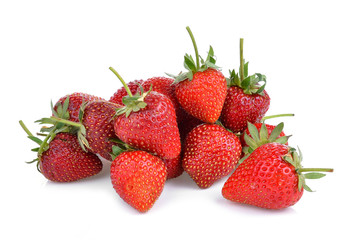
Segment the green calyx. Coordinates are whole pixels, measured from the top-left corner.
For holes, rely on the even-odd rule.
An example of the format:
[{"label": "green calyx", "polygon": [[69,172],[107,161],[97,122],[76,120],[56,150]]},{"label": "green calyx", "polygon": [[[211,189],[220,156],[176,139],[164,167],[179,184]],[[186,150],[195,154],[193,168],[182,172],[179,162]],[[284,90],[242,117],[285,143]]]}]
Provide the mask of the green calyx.
[{"label": "green calyx", "polygon": [[256,126],[248,121],[248,129],[250,133],[251,137],[246,133],[243,135],[245,141],[248,146],[244,147],[243,146],[242,152],[243,151],[245,155],[244,157],[240,159],[239,163],[243,162],[254,150],[263,145],[269,143],[275,142],[283,144],[287,143],[290,136],[285,136],[279,137],[284,127],[284,123],[282,122],[277,125],[272,131],[271,134],[268,134],[268,131],[266,126],[264,122],[259,131]]},{"label": "green calyx", "polygon": [[319,179],[327,175],[321,172],[333,172],[333,168],[303,168],[301,164],[303,158],[302,153],[298,147],[298,154],[295,148],[289,147],[289,153],[283,156],[283,160],[289,163],[296,168],[295,169],[295,170],[298,175],[298,190],[301,191],[303,187],[305,191],[312,192],[314,191],[309,187],[306,184],[306,179]]},{"label": "green calyx", "polygon": [[134,151],[135,149],[131,146],[117,138],[113,139],[110,139],[110,141],[115,143],[117,145],[113,145],[112,148],[112,152],[110,154],[113,160],[121,154],[121,153],[129,151]]},{"label": "green calyx", "polygon": [[116,109],[116,113],[114,117],[124,114],[127,118],[131,113],[132,112],[137,112],[146,107],[147,105],[144,101],[145,97],[152,91],[152,85],[151,85],[149,90],[145,93],[143,88],[139,83],[140,93],[138,91],[134,96],[131,92],[129,88],[123,79],[119,74],[114,68],[110,67],[109,69],[114,73],[121,82],[126,90],[128,95],[128,96],[123,97],[122,101],[124,105],[124,107]]},{"label": "green calyx", "polygon": [[[226,79],[228,87],[235,86],[242,88],[245,94],[256,94],[263,95],[263,92],[266,85],[266,76],[259,73],[255,73],[255,74],[249,76],[248,73],[248,66],[249,62],[245,63],[245,59],[243,57],[243,38],[241,38],[240,41],[240,62],[239,73],[236,73],[235,70],[229,71],[230,73],[230,77]],[[263,82],[263,84],[259,83]]]},{"label": "green calyx", "polygon": [[191,55],[187,54],[185,54],[184,59],[184,66],[188,71],[183,73],[181,72],[178,76],[166,73],[169,76],[175,79],[175,83],[177,83],[188,79],[190,82],[193,78],[194,73],[198,72],[202,72],[208,69],[208,68],[219,69],[219,68],[216,64],[216,60],[212,46],[210,46],[206,60],[205,60],[199,55],[197,45],[194,37],[190,28],[187,25],[186,29],[188,32],[192,41],[194,48],[195,52],[195,56],[196,62],[194,59]]},{"label": "green calyx", "polygon": [[49,134],[55,135],[60,132],[65,132],[75,134],[77,135],[79,143],[82,149],[86,152],[90,149],[89,144],[86,138],[86,129],[82,123],[83,116],[85,108],[87,102],[83,102],[80,108],[79,113],[79,122],[74,122],[69,120],[69,114],[68,110],[69,104],[69,97],[67,97],[63,104],[57,102],[57,111],[53,109],[53,105],[51,102],[51,108],[53,116],[47,118],[43,118],[36,121],[37,123],[42,124],[46,124],[53,125],[50,127],[43,126],[41,129],[41,132],[47,132],[49,136]]}]

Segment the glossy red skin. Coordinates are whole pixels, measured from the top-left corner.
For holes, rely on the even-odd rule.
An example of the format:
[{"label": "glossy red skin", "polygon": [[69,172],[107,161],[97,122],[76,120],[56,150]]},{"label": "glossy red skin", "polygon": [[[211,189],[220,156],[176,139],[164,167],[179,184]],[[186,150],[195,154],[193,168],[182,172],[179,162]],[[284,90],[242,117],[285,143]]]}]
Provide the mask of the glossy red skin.
[{"label": "glossy red skin", "polygon": [[212,123],[216,122],[220,116],[227,92],[227,86],[226,79],[220,71],[210,68],[202,72],[195,72],[191,81],[187,79],[178,83],[175,90],[176,96],[178,101],[184,110],[193,116],[203,121],[203,122]]},{"label": "glossy red skin", "polygon": [[269,108],[270,102],[270,97],[264,89],[264,95],[254,94],[245,94],[241,88],[235,86],[231,86],[228,90],[220,118],[223,125],[227,128],[236,133],[244,131],[247,127],[247,122],[253,123],[260,122],[266,113]]},{"label": "glossy red skin", "polygon": [[55,112],[57,109],[57,103],[61,103],[63,105],[67,97],[69,96],[69,104],[68,109],[70,117],[68,120],[75,122],[79,122],[79,111],[81,106],[83,102],[87,102],[97,100],[104,100],[103,98],[88,94],[84,93],[76,92],[69,95],[67,95],[59,99],[55,105],[54,108]]},{"label": "glossy red skin", "polygon": [[167,180],[178,177],[179,176],[184,172],[184,170],[182,166],[182,163],[181,154],[176,157],[171,159],[162,159],[166,167],[167,171]]},{"label": "glossy red skin", "polygon": [[[246,134],[251,137],[251,135],[248,129],[249,128],[246,128],[243,133],[240,137],[240,139],[242,147],[244,147],[248,146],[245,141],[244,139],[244,135]],[[267,124],[265,124],[266,128],[268,132],[268,136],[270,135],[276,126]],[[258,129],[256,130],[260,131],[262,124],[263,123],[254,123],[254,126]],[[285,133],[282,131],[278,137],[277,138],[277,139],[281,137],[285,136]],[[288,145],[288,143],[285,144]]]},{"label": "glossy red skin", "polygon": [[144,81],[142,85],[146,93],[149,89],[152,84],[152,90],[159,93],[163,94],[169,98],[173,104],[175,109],[177,118],[177,122],[180,123],[183,119],[185,112],[180,106],[176,97],[175,92],[175,84],[173,84],[174,80],[174,79],[163,77],[154,77],[148,79]]},{"label": "glossy red skin", "polygon": [[298,187],[298,176],[295,170],[294,166],[282,159],[284,155],[288,154],[290,148],[285,145],[277,143],[268,143],[257,148],[247,159],[243,161],[225,183],[222,189],[222,194],[226,199],[237,202],[252,205],[263,208],[272,209],[282,209],[293,205],[299,201],[303,194],[303,187],[299,192]]},{"label": "glossy red skin", "polygon": [[97,101],[93,101],[88,103],[85,107],[82,123],[86,129],[86,137],[89,143],[90,150],[94,153],[98,154],[102,157],[110,161],[113,159],[110,154],[112,151],[112,146],[116,144],[109,139],[116,138],[114,127],[114,123],[113,118],[116,112],[115,110],[121,106],[104,100],[99,100]]},{"label": "glossy red skin", "polygon": [[[122,98],[126,96],[128,96],[126,89],[123,87],[121,87],[112,95],[108,101],[113,103],[118,104],[122,106],[124,105],[122,101]],[[133,95],[137,93],[139,89],[139,85],[136,83],[142,84],[143,82],[143,80],[134,80],[136,81],[132,81],[128,83],[127,84],[127,85]]]},{"label": "glossy red skin", "polygon": [[127,203],[139,211],[144,212],[148,211],[154,204],[161,194],[165,183],[167,174],[165,164],[157,157],[143,151],[132,151],[122,153],[114,159],[111,165],[110,174],[113,187],[122,199]]},{"label": "glossy red skin", "polygon": [[207,188],[214,184],[218,180],[226,176],[234,169],[238,162],[242,150],[240,142],[237,136],[218,125],[212,124],[203,124],[194,128],[188,135],[186,139],[184,151],[184,156],[182,161],[184,169],[196,183],[201,188]]},{"label": "glossy red skin", "polygon": [[59,182],[68,182],[75,181],[92,176],[100,172],[102,168],[102,162],[95,154],[88,152],[83,151],[79,144],[76,136],[68,133],[58,133],[52,141],[50,142],[48,150],[43,153],[40,160],[39,167],[42,174],[48,179],[52,181]]},{"label": "glossy red skin", "polygon": [[164,95],[153,91],[152,91],[145,97],[144,101],[147,105],[145,108],[141,109],[137,112],[133,112],[127,117],[123,114],[115,118],[114,125],[115,133],[120,139],[134,148],[140,149],[157,155],[162,158],[167,159],[175,158],[180,154],[181,150],[180,136],[177,124],[175,110],[170,99]]}]

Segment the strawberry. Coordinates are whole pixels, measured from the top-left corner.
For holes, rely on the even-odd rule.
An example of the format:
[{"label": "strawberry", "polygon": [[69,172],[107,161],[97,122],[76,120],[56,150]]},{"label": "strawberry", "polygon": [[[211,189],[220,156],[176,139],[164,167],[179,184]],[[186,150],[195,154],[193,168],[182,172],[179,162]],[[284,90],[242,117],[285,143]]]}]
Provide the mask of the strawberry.
[{"label": "strawberry", "polygon": [[[84,93],[76,92],[71,94],[60,98],[56,103],[53,108],[53,115],[57,117],[59,117],[70,120],[70,121],[77,122],[79,121],[79,111],[81,106],[83,102],[86,102],[96,100],[105,100],[100,97]],[[68,111],[66,112],[66,116],[61,116],[62,111],[63,111],[62,107],[67,99],[68,103]]]},{"label": "strawberry", "polygon": [[241,145],[238,137],[221,126],[213,124],[203,124],[194,128],[187,136],[185,144],[184,156],[182,161],[184,169],[196,183],[201,188],[208,188],[216,181],[226,176],[234,169],[238,162],[241,152]]},{"label": "strawberry", "polygon": [[[169,98],[162,94],[150,90],[145,93],[141,86],[141,94],[137,93],[134,97],[128,88],[126,88],[129,96],[122,98],[125,106],[117,111],[114,121],[114,130],[119,139],[133,147],[139,149],[144,150],[157,155],[161,158],[168,159],[176,158],[180,154],[181,148],[180,138],[174,106]],[[109,69],[116,74],[120,81],[124,83],[120,75],[112,68]]]},{"label": "strawberry", "polygon": [[293,205],[299,201],[303,194],[303,190],[312,191],[305,183],[305,179],[317,179],[326,175],[320,172],[332,172],[334,169],[316,168],[304,168],[301,166],[302,154],[298,154],[295,149],[283,144],[277,143],[268,143],[259,147],[244,161],[238,167],[225,183],[222,189],[222,193],[223,197],[229,200],[241,203],[248,204],[263,208],[274,209],[282,209]]},{"label": "strawberry", "polygon": [[[247,127],[247,122],[253,123],[260,122],[270,106],[270,98],[265,89],[266,77],[258,73],[250,76],[248,76],[248,62],[245,64],[243,57],[243,39],[240,39],[240,77],[234,70],[230,72],[230,77],[228,80],[229,87],[220,118],[223,125],[227,128],[236,133],[239,132],[243,132]],[[265,82],[261,87],[259,82]]]},{"label": "strawberry", "polygon": [[[95,100],[83,104],[80,109],[80,113],[79,117],[80,121],[76,123],[66,119],[55,117],[41,119],[36,122],[53,124],[55,126],[59,124],[65,127],[64,132],[70,132],[72,133],[77,132],[80,145],[85,152],[89,150],[93,153],[98,154],[102,157],[110,161],[112,160],[111,154],[112,146],[116,144],[112,139],[116,138],[114,127],[114,122],[112,119],[116,113],[116,109],[121,106],[105,100]],[[68,108],[63,105],[63,110]]]},{"label": "strawberry", "polygon": [[141,212],[145,212],[150,209],[161,194],[166,180],[166,168],[163,162],[159,158],[144,151],[128,151],[120,154],[112,162],[110,170],[110,174],[113,187],[115,190],[123,200],[136,209]]},{"label": "strawberry", "polygon": [[[184,116],[186,113],[180,106],[176,97],[175,92],[175,84],[173,84],[174,80],[170,78],[162,77],[154,77],[146,80],[142,83],[142,87],[146,93],[150,88],[152,84],[152,91],[158,92],[168,97],[171,101],[172,102],[175,109],[177,118],[177,122],[179,123],[183,121]],[[133,91],[132,94],[134,94]]]},{"label": "strawberry", "polygon": [[169,159],[161,159],[164,163],[166,167],[167,173],[167,180],[178,177],[179,176],[184,172],[184,170],[182,166],[182,161],[181,154],[177,156],[177,157]]},{"label": "strawberry", "polygon": [[40,138],[34,137],[26,127],[22,121],[19,121],[21,125],[28,134],[30,139],[39,144],[39,148],[31,149],[37,153],[38,157],[30,163],[37,162],[37,169],[49,180],[57,182],[68,182],[75,181],[95,175],[101,171],[103,166],[101,160],[93,153],[83,151],[78,142],[77,136],[69,133],[57,133],[53,131],[50,132],[43,141]]},{"label": "strawberry", "polygon": [[[128,95],[126,90],[125,87],[121,87],[112,95],[108,101],[113,103],[118,104],[122,106],[124,105],[122,101],[122,98]],[[132,81],[128,83],[127,82],[127,87],[129,88],[133,95],[137,93],[139,86],[138,84],[142,84],[143,82],[143,80],[134,80],[136,81]]]},{"label": "strawberry", "polygon": [[184,110],[193,116],[207,123],[213,123],[217,121],[220,115],[225,99],[227,91],[227,87],[225,78],[221,72],[215,64],[216,60],[214,57],[214,52],[211,46],[205,62],[201,57],[201,66],[200,64],[198,52],[196,43],[192,33],[188,26],[187,30],[192,40],[196,55],[196,63],[194,62],[193,57],[186,54],[184,58],[184,66],[188,71],[177,76],[169,75],[175,78],[176,87],[175,92],[178,101]]}]

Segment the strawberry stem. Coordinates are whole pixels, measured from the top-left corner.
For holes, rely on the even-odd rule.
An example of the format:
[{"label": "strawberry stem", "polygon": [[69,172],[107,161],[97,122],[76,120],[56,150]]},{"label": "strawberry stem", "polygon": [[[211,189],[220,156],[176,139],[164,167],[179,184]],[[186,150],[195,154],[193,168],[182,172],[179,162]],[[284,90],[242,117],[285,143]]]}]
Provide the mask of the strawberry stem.
[{"label": "strawberry stem", "polygon": [[301,168],[296,171],[300,173],[305,172],[333,172],[333,169],[331,168]]},{"label": "strawberry stem", "polygon": [[68,120],[53,116],[50,118],[54,120],[57,122],[63,123],[69,125],[69,126],[73,126],[79,128],[83,127],[82,126],[82,124],[78,122],[75,122]]},{"label": "strawberry stem", "polygon": [[244,39],[242,38],[240,38],[240,81],[242,82],[244,79],[244,65],[243,50],[243,43]]},{"label": "strawberry stem", "polygon": [[117,76],[118,80],[119,79],[123,85],[127,93],[130,97],[133,97],[133,95],[129,88],[123,79],[115,69],[111,67],[108,68]]},{"label": "strawberry stem", "polygon": [[264,122],[265,120],[279,117],[293,116],[295,115],[290,113],[288,114],[280,114],[274,115],[266,116],[262,118],[261,122]]},{"label": "strawberry stem", "polygon": [[19,123],[23,129],[27,134],[27,135],[32,137],[33,135],[28,129],[25,124],[24,124],[22,120],[20,120]]},{"label": "strawberry stem", "polygon": [[196,69],[198,70],[200,68],[199,59],[199,55],[197,45],[195,39],[191,30],[188,25],[186,28],[186,29],[188,32],[192,41],[194,47],[196,58]]}]

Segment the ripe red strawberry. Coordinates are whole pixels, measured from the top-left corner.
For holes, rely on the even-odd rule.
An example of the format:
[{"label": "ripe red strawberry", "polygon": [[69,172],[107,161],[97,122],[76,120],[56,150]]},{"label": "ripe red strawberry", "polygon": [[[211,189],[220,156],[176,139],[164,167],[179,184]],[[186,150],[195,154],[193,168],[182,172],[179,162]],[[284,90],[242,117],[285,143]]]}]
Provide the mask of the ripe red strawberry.
[{"label": "ripe red strawberry", "polygon": [[[184,115],[187,114],[181,107],[176,97],[175,92],[175,84],[173,84],[174,80],[170,78],[162,77],[154,77],[148,79],[144,81],[142,85],[145,92],[147,92],[150,88],[152,84],[152,91],[158,92],[168,97],[171,101],[172,102],[176,112],[177,120],[178,123],[182,122],[184,118]],[[132,94],[134,94],[133,91]]]},{"label": "ripe red strawberry", "polygon": [[102,170],[102,162],[95,154],[83,151],[78,142],[77,136],[69,133],[59,133],[51,132],[45,137],[44,141],[38,138],[33,136],[31,132],[26,127],[22,121],[19,121],[21,125],[28,134],[30,139],[39,144],[39,147],[31,150],[37,152],[38,157],[30,163],[37,162],[37,169],[49,180],[57,182],[68,182],[75,181],[95,175]]},{"label": "ripe red strawberry", "polygon": [[[312,190],[305,184],[305,179],[314,179],[322,177],[326,175],[318,172],[332,172],[333,169],[323,169],[302,168],[301,163],[302,156],[297,154],[296,150],[286,145],[278,143],[268,143],[259,147],[244,161],[238,167],[225,183],[222,189],[222,194],[226,199],[237,202],[270,209],[279,209],[288,207],[293,205],[300,200],[303,194],[303,189],[310,191]],[[305,172],[311,172],[305,174]]]},{"label": "ripe red strawberry", "polygon": [[176,86],[175,92],[178,101],[183,109],[193,116],[207,123],[213,123],[217,121],[221,113],[227,91],[227,86],[226,79],[216,65],[215,66],[216,61],[214,57],[214,52],[212,47],[210,47],[206,61],[202,60],[200,64],[196,43],[189,27],[187,27],[187,30],[190,35],[195,49],[196,57],[196,64],[192,57],[187,54],[185,56],[184,66],[189,71],[173,77],[175,78]]},{"label": "ripe red strawberry", "polygon": [[241,145],[237,136],[218,125],[212,124],[203,124],[194,128],[188,135],[186,139],[183,160],[183,167],[184,169],[196,183],[201,188],[208,188],[216,181],[226,176],[234,169],[238,162],[241,152]]},{"label": "ripe red strawberry", "polygon": [[113,159],[111,158],[112,146],[116,144],[111,140],[117,137],[114,130],[114,123],[113,118],[116,112],[116,109],[121,106],[107,101],[93,101],[86,104],[83,110],[83,116],[81,122],[85,128],[86,132],[85,136],[88,143],[87,147],[93,152],[98,154],[104,158],[111,161]]},{"label": "ripe red strawberry", "polygon": [[113,187],[122,199],[140,212],[145,212],[150,209],[161,194],[166,180],[166,168],[163,162],[157,157],[143,151],[132,151],[128,152],[124,152],[114,159],[111,166],[111,179]]},{"label": "ripe red strawberry", "polygon": [[[75,122],[79,122],[79,111],[82,104],[82,103],[97,100],[105,100],[100,97],[84,93],[76,92],[71,94],[60,98],[56,103],[53,108],[54,112],[53,113],[54,116],[63,118]],[[67,99],[68,103],[68,111],[66,112],[66,116],[61,116],[62,111],[63,111],[62,107]]]},{"label": "ripe red strawberry", "polygon": [[169,159],[162,159],[166,167],[167,171],[167,180],[178,177],[179,176],[184,172],[184,170],[182,166],[182,161],[181,154],[177,156],[177,157]]},{"label": "ripe red strawberry", "polygon": [[[123,102],[127,105],[117,111],[114,121],[114,127],[116,135],[124,142],[135,148],[147,151],[164,159],[170,159],[175,158],[180,154],[181,148],[180,138],[174,106],[169,98],[162,94],[153,91],[145,92],[141,88],[141,94],[133,95],[127,87],[126,89],[130,95],[128,97],[124,97]],[[110,68],[118,77],[122,81],[122,79],[114,69]]]},{"label": "ripe red strawberry", "polygon": [[[125,87],[121,87],[110,97],[109,102],[110,102],[121,105],[122,106],[124,105],[122,101],[123,97],[124,97],[128,95],[126,90]],[[129,88],[133,95],[137,93],[139,88],[139,85],[137,84],[142,84],[143,82],[143,80],[134,80],[136,81],[132,81],[128,83],[127,82],[127,87]]]},{"label": "ripe red strawberry", "polygon": [[[229,87],[220,118],[223,125],[227,128],[236,133],[239,132],[243,132],[247,127],[247,122],[255,123],[260,122],[263,117],[269,108],[270,102],[270,98],[266,91],[264,90],[266,82],[266,76],[257,73],[248,77],[248,62],[245,63],[242,55],[243,39],[240,39],[240,77],[233,69],[230,73],[229,84],[228,82]],[[265,82],[261,87],[259,82]]]}]

